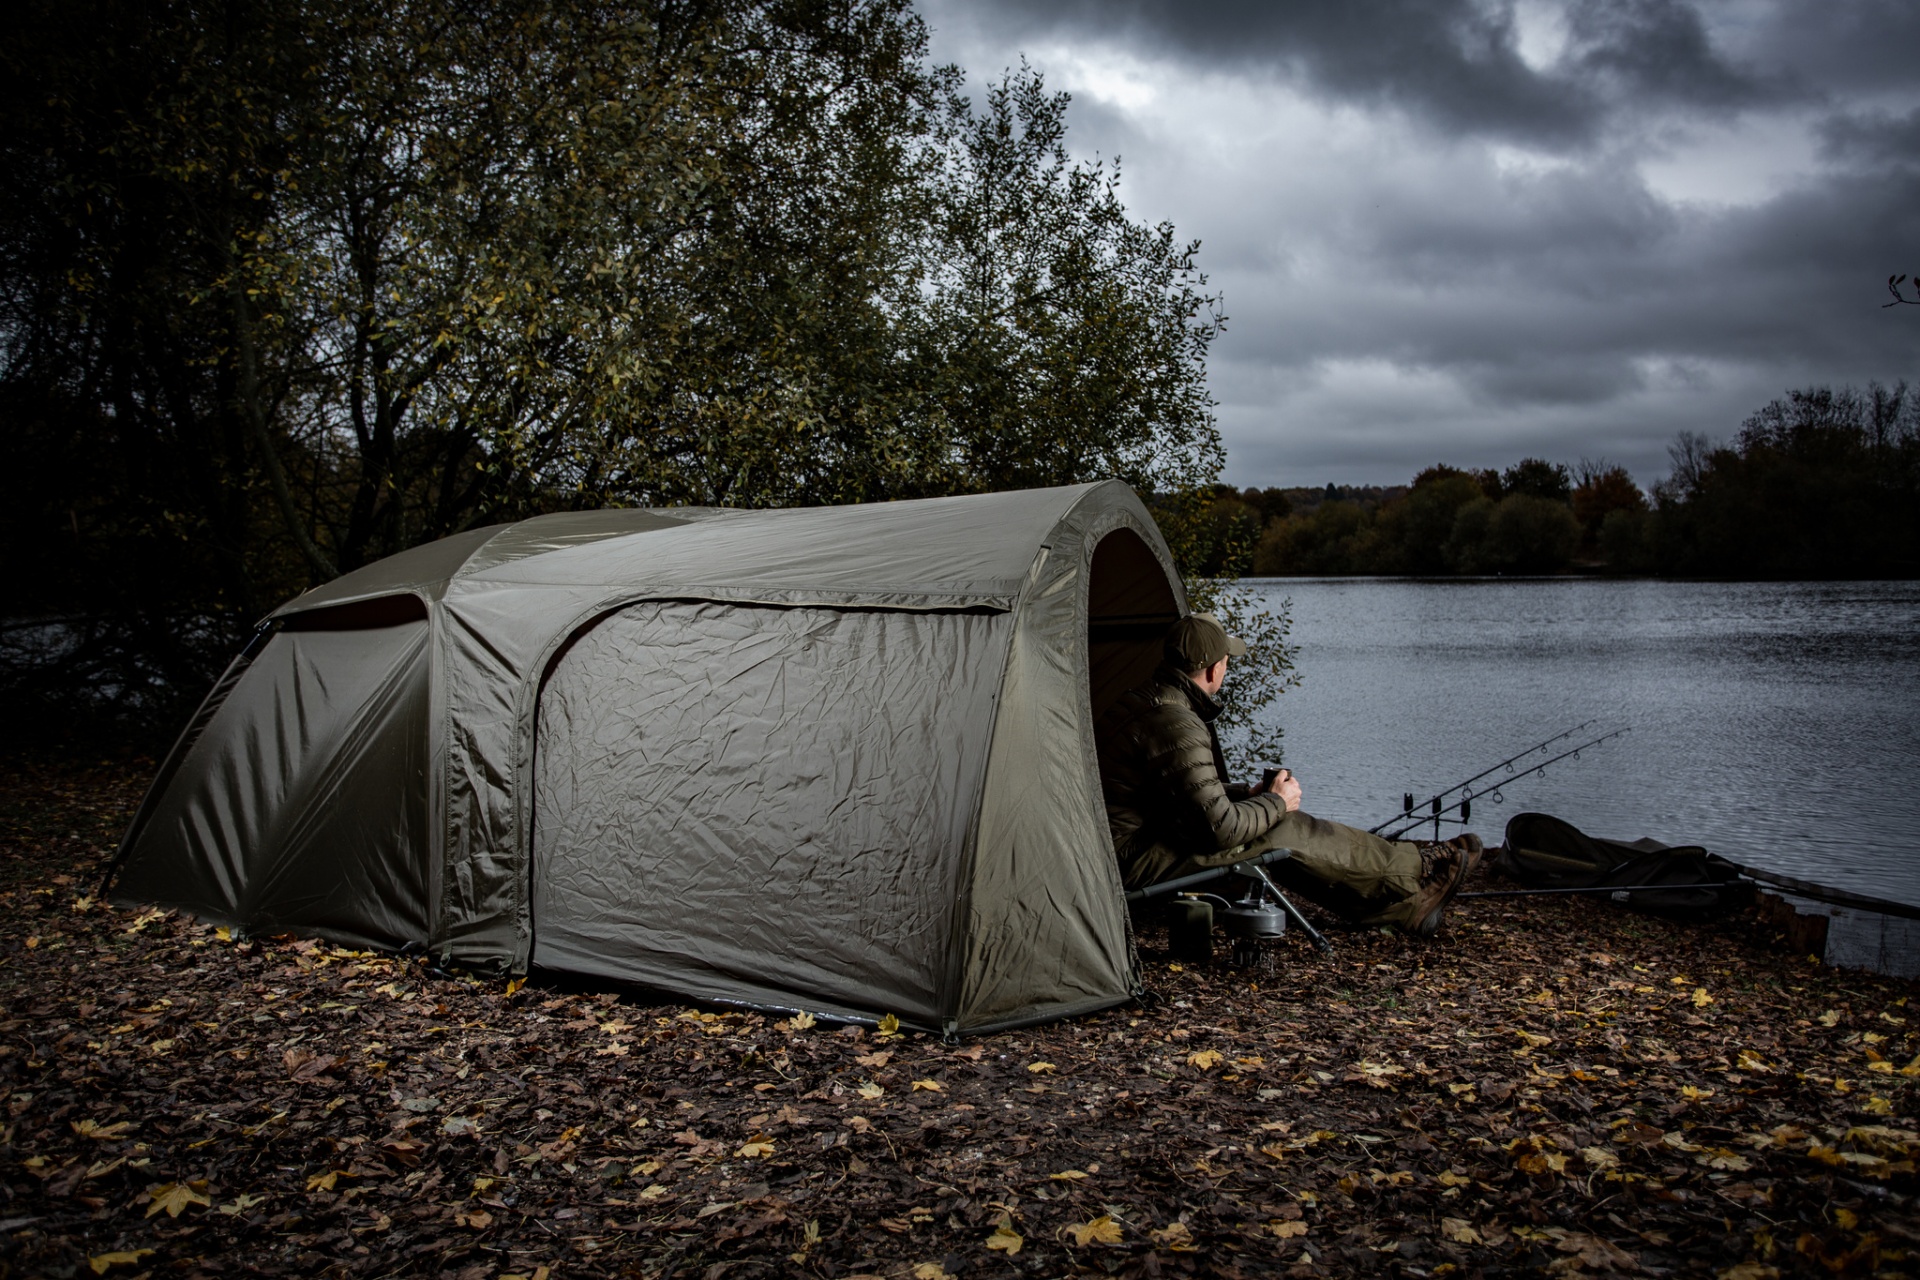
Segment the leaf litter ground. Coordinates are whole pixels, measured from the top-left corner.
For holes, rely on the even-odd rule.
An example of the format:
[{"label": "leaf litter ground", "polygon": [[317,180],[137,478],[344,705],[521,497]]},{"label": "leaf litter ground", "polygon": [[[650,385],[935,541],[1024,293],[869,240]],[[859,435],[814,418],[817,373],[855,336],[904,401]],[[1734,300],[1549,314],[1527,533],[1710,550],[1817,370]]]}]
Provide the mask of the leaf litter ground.
[{"label": "leaf litter ground", "polygon": [[1153,1004],[967,1041],[701,1008],[539,976],[525,986],[439,973],[423,962],[289,938],[237,941],[180,914],[104,907],[89,895],[147,779],[124,768],[15,767],[0,805],[1,996],[0,1266],[11,1276],[335,1275],[456,1277],[691,1276],[1290,1275],[1494,1276],[1522,1272],[1722,1276],[1919,1274],[1916,984],[1826,968],[1792,953],[1752,915],[1686,927],[1563,898],[1462,903],[1437,941],[1345,932],[1328,958],[1289,937],[1260,969],[1171,964],[1159,934],[1140,938]]}]

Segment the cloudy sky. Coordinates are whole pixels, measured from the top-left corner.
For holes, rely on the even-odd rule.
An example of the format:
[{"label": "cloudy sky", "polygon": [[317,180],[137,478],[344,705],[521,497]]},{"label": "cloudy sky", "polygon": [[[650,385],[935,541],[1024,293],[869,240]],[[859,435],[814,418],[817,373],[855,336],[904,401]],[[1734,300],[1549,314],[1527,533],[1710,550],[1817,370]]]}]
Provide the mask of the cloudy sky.
[{"label": "cloudy sky", "polygon": [[1647,485],[1667,473],[1666,445],[1683,429],[1727,439],[1749,412],[1793,386],[1920,377],[1920,307],[1882,310],[1888,275],[1920,271],[1920,5],[1909,1],[1522,0],[922,0],[938,60],[961,64],[976,84],[1025,59],[1072,96],[1070,136],[1078,154],[1121,159],[1128,208],[1203,241],[1201,259],[1230,319],[1210,365],[1233,483],[1246,484],[1401,483],[1431,461],[1496,467],[1530,454],[1571,463],[1584,455],[1624,463]]}]

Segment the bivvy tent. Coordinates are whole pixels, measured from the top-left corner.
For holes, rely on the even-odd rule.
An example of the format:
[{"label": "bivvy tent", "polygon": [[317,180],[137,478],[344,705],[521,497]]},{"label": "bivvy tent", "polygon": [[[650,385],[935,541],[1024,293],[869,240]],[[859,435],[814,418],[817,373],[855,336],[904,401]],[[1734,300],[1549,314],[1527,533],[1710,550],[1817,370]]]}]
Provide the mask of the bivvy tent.
[{"label": "bivvy tent", "polygon": [[218,682],[166,762],[118,854],[115,900],[164,904],[256,934],[294,932],[389,949],[415,944],[450,962],[523,971],[530,965],[628,981],[691,997],[870,1019],[891,1011],[909,1024],[953,1033],[984,1030],[1115,1005],[1136,990],[1133,952],[1097,775],[1094,716],[1157,663],[1162,631],[1185,610],[1181,584],[1152,519],[1126,485],[1109,483],[834,508],[612,510],[551,515],[459,534],[353,571],[282,606]]}]

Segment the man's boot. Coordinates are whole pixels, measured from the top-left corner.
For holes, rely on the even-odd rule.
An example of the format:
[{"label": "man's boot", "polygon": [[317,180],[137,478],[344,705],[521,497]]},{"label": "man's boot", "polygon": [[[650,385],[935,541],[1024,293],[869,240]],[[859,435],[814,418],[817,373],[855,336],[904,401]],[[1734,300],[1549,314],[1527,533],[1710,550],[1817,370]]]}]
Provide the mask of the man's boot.
[{"label": "man's boot", "polygon": [[1462,882],[1479,864],[1485,847],[1477,836],[1468,834],[1443,842],[1419,842],[1418,847],[1422,864],[1421,886],[1413,901],[1411,915],[1415,923],[1409,931],[1419,937],[1432,937],[1438,932],[1444,917],[1444,906],[1458,890]]}]

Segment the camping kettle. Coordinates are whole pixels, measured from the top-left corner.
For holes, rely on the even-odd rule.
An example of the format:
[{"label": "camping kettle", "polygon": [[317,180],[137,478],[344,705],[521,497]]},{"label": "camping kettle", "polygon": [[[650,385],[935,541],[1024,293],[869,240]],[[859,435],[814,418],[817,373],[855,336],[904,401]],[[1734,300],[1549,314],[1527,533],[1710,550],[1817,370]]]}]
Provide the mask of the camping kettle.
[{"label": "camping kettle", "polygon": [[1227,936],[1233,938],[1264,939],[1284,937],[1287,923],[1286,915],[1277,905],[1263,901],[1257,894],[1242,899],[1224,911],[1216,913],[1216,922]]}]

